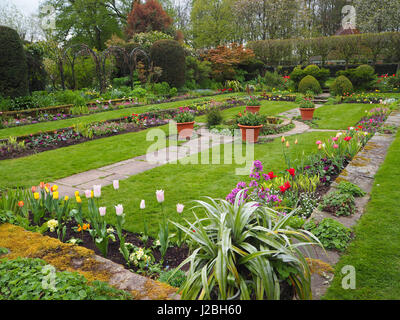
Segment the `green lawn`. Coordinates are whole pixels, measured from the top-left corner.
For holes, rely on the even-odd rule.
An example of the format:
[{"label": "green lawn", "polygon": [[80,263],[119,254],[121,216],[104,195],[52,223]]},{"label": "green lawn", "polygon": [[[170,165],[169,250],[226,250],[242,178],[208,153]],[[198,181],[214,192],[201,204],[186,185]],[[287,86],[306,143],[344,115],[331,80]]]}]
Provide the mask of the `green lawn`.
[{"label": "green lawn", "polygon": [[[400,132],[389,150],[386,160],[376,175],[370,201],[367,207],[366,212],[355,227],[355,239],[349,246],[346,254],[342,256],[335,269],[335,278],[324,299],[364,300],[400,300],[400,294],[400,199],[400,161],[399,157],[400,151]],[[356,270],[356,290],[344,290],[341,286],[342,275],[340,270],[347,265],[353,265]]]},{"label": "green lawn", "polygon": [[332,130],[346,129],[349,127],[354,126],[365,114],[365,112],[377,107],[377,105],[371,104],[341,104],[339,105],[330,105],[324,106],[315,110],[314,117],[319,119],[314,121],[318,126],[319,129],[334,129]]},{"label": "green lawn", "polygon": [[[143,232],[142,212],[139,208],[140,202],[143,198],[146,202],[145,213],[149,222],[151,232],[154,237],[157,233],[160,216],[160,207],[155,198],[155,190],[165,189],[165,209],[169,218],[175,220],[180,220],[176,211],[176,204],[181,203],[185,204],[184,218],[193,219],[190,209],[193,205],[192,201],[207,196],[218,198],[225,198],[239,181],[250,181],[248,175],[242,176],[236,175],[235,168],[244,168],[244,165],[228,164],[213,165],[189,164],[184,165],[179,164],[170,164],[147,171],[120,182],[120,191],[114,191],[112,186],[103,188],[100,205],[108,207],[109,213],[108,218],[110,223],[114,223],[114,205],[123,204],[126,214],[126,223],[124,228],[133,232]],[[278,172],[286,170],[280,139],[275,139],[272,143],[259,144],[255,145],[255,159],[262,161],[267,172],[271,171]],[[299,159],[302,152],[308,153],[316,151],[315,141],[328,137],[330,133],[320,133],[314,132],[288,138],[294,146],[289,149],[292,159]],[[294,142],[297,137],[299,144],[295,147]],[[223,155],[223,145],[220,151]],[[191,158],[197,159],[198,155]],[[201,154],[207,154],[209,150]]]},{"label": "green lawn", "polygon": [[[124,134],[106,138],[103,138],[76,145],[40,153],[23,158],[0,161],[0,187],[18,187],[16,186],[29,187],[36,184],[41,181],[51,181],[89,170],[94,169],[138,156],[146,154],[148,147],[154,143],[154,141],[146,141],[147,132],[152,129],[148,129],[140,132]],[[158,127],[167,132],[168,126]]]},{"label": "green lawn", "polygon": [[[0,187],[14,187],[18,186],[29,187],[36,184],[41,181],[51,181],[63,178],[78,173],[97,168],[138,156],[146,154],[148,147],[154,143],[153,141],[146,141],[146,136],[150,129],[139,132],[120,135],[96,140],[68,147],[45,152],[23,158],[0,161]],[[271,110],[282,110],[293,108],[285,102],[269,102],[264,105],[271,107]],[[168,126],[159,127],[167,132]]]},{"label": "green lawn", "polygon": [[133,113],[143,113],[156,106],[162,109],[171,109],[176,108],[194,103],[212,99],[218,101],[224,100],[230,97],[235,97],[243,95],[242,93],[233,93],[235,94],[213,96],[182,101],[151,105],[139,107],[125,108],[117,110],[97,113],[82,117],[56,121],[52,122],[48,122],[5,129],[0,129],[0,139],[5,139],[5,138],[37,133],[41,131],[46,131],[55,130],[72,126],[78,123],[88,123],[105,120],[115,119],[130,115]]}]

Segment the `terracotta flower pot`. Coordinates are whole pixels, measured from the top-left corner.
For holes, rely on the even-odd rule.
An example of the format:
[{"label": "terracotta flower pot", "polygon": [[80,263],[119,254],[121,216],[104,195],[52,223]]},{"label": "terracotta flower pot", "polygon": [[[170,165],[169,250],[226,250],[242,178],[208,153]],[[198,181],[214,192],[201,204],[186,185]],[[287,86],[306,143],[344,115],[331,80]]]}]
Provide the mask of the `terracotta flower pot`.
[{"label": "terracotta flower pot", "polygon": [[256,114],[254,113],[259,113],[259,111],[261,107],[262,106],[246,106],[246,110],[251,113]]},{"label": "terracotta flower pot", "polygon": [[315,110],[315,108],[300,108],[300,109],[302,120],[311,120],[313,119],[313,115]]},{"label": "terracotta flower pot", "polygon": [[193,130],[195,121],[191,122],[181,123],[177,123],[177,129],[179,137],[179,139],[189,139],[191,138],[193,134]]},{"label": "terracotta flower pot", "polygon": [[245,142],[254,143],[258,142],[258,139],[260,131],[263,126],[264,125],[256,126],[245,126],[238,124],[240,125],[238,125],[241,130],[242,136],[242,141]]}]

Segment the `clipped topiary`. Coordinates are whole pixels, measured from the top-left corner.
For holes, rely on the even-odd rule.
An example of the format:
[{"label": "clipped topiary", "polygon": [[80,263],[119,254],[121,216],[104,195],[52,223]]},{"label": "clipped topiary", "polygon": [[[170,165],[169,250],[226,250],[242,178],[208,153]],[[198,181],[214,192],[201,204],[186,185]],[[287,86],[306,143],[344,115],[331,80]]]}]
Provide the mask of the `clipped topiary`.
[{"label": "clipped topiary", "polygon": [[311,91],[315,93],[315,94],[319,94],[323,92],[322,91],[321,86],[316,78],[310,75],[309,75],[305,77],[300,81],[298,91],[301,93],[305,94],[308,92],[306,91]]},{"label": "clipped topiary", "polygon": [[320,72],[320,68],[316,65],[312,64],[314,65],[310,65],[305,68],[304,71],[306,75],[310,75],[316,78],[318,78],[319,72]]},{"label": "clipped topiary", "polygon": [[335,79],[330,88],[331,90],[332,95],[339,96],[347,95],[353,93],[354,89],[351,81],[345,76],[339,76],[339,77]]},{"label": "clipped topiary", "polygon": [[375,78],[375,70],[372,66],[366,65],[359,65],[355,70],[354,74],[356,78],[356,85],[361,89],[368,90],[372,88],[373,81]]},{"label": "clipped topiary", "polygon": [[185,70],[186,72],[185,54],[184,50],[181,45],[177,41],[173,40],[162,40],[155,42],[151,48],[150,53],[151,58],[155,66],[162,68],[162,74],[159,80],[161,82],[165,81],[172,87],[180,88],[184,85],[185,81]]},{"label": "clipped topiary", "polygon": [[29,95],[28,72],[26,58],[22,42],[18,34],[15,30],[4,26],[0,26],[0,95],[13,98]]}]

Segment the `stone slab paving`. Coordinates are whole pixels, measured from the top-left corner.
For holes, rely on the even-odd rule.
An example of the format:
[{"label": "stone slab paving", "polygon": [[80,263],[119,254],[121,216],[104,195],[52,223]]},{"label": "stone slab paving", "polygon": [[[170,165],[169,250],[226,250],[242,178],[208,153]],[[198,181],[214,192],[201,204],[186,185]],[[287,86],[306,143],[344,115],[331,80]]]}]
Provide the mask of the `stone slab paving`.
[{"label": "stone slab paving", "polygon": [[[340,181],[348,181],[357,185],[367,192],[367,196],[360,198],[356,198],[356,213],[351,216],[345,217],[337,217],[326,212],[316,209],[310,217],[318,222],[326,218],[332,218],[340,222],[345,226],[350,228],[354,226],[364,213],[367,205],[370,199],[370,195],[373,185],[375,176],[385,159],[388,150],[395,138],[394,135],[386,135],[377,133],[369,141],[362,151],[358,153],[346,168],[331,186],[329,192],[334,191]],[[319,300],[325,293],[328,288],[330,283],[334,275],[327,275],[313,274],[311,283],[314,300]],[[323,250],[318,248],[312,253],[312,258],[320,260],[333,266],[339,261],[340,255],[337,251],[329,250],[325,253]],[[400,126],[400,113],[394,113],[387,119],[386,123],[398,127]]]}]

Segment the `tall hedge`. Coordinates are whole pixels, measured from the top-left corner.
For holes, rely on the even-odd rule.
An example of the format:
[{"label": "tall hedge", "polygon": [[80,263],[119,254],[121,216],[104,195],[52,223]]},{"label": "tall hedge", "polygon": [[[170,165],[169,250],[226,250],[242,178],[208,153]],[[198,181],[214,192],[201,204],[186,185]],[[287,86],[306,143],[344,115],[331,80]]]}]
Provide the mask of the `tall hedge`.
[{"label": "tall hedge", "polygon": [[4,26],[0,26],[0,95],[12,98],[29,95],[28,75],[28,71],[26,57],[21,39],[16,31],[10,28]]},{"label": "tall hedge", "polygon": [[161,40],[154,43],[150,51],[150,56],[155,66],[162,68],[162,74],[159,80],[161,82],[167,82],[170,86],[174,87],[179,88],[183,86],[185,82],[185,70],[186,72],[185,53],[183,47],[177,41],[173,40]]},{"label": "tall hedge", "polygon": [[350,35],[336,36],[305,39],[300,38],[296,39],[282,40],[268,40],[250,41],[247,45],[248,48],[253,50],[257,58],[267,65],[274,67],[281,65],[290,65],[307,64],[308,58],[312,56],[321,56],[323,66],[329,60],[346,60],[346,67],[351,63],[361,63],[371,59],[375,62],[382,60],[389,63],[395,63],[400,65],[400,32],[387,32],[385,33],[374,33]]}]

